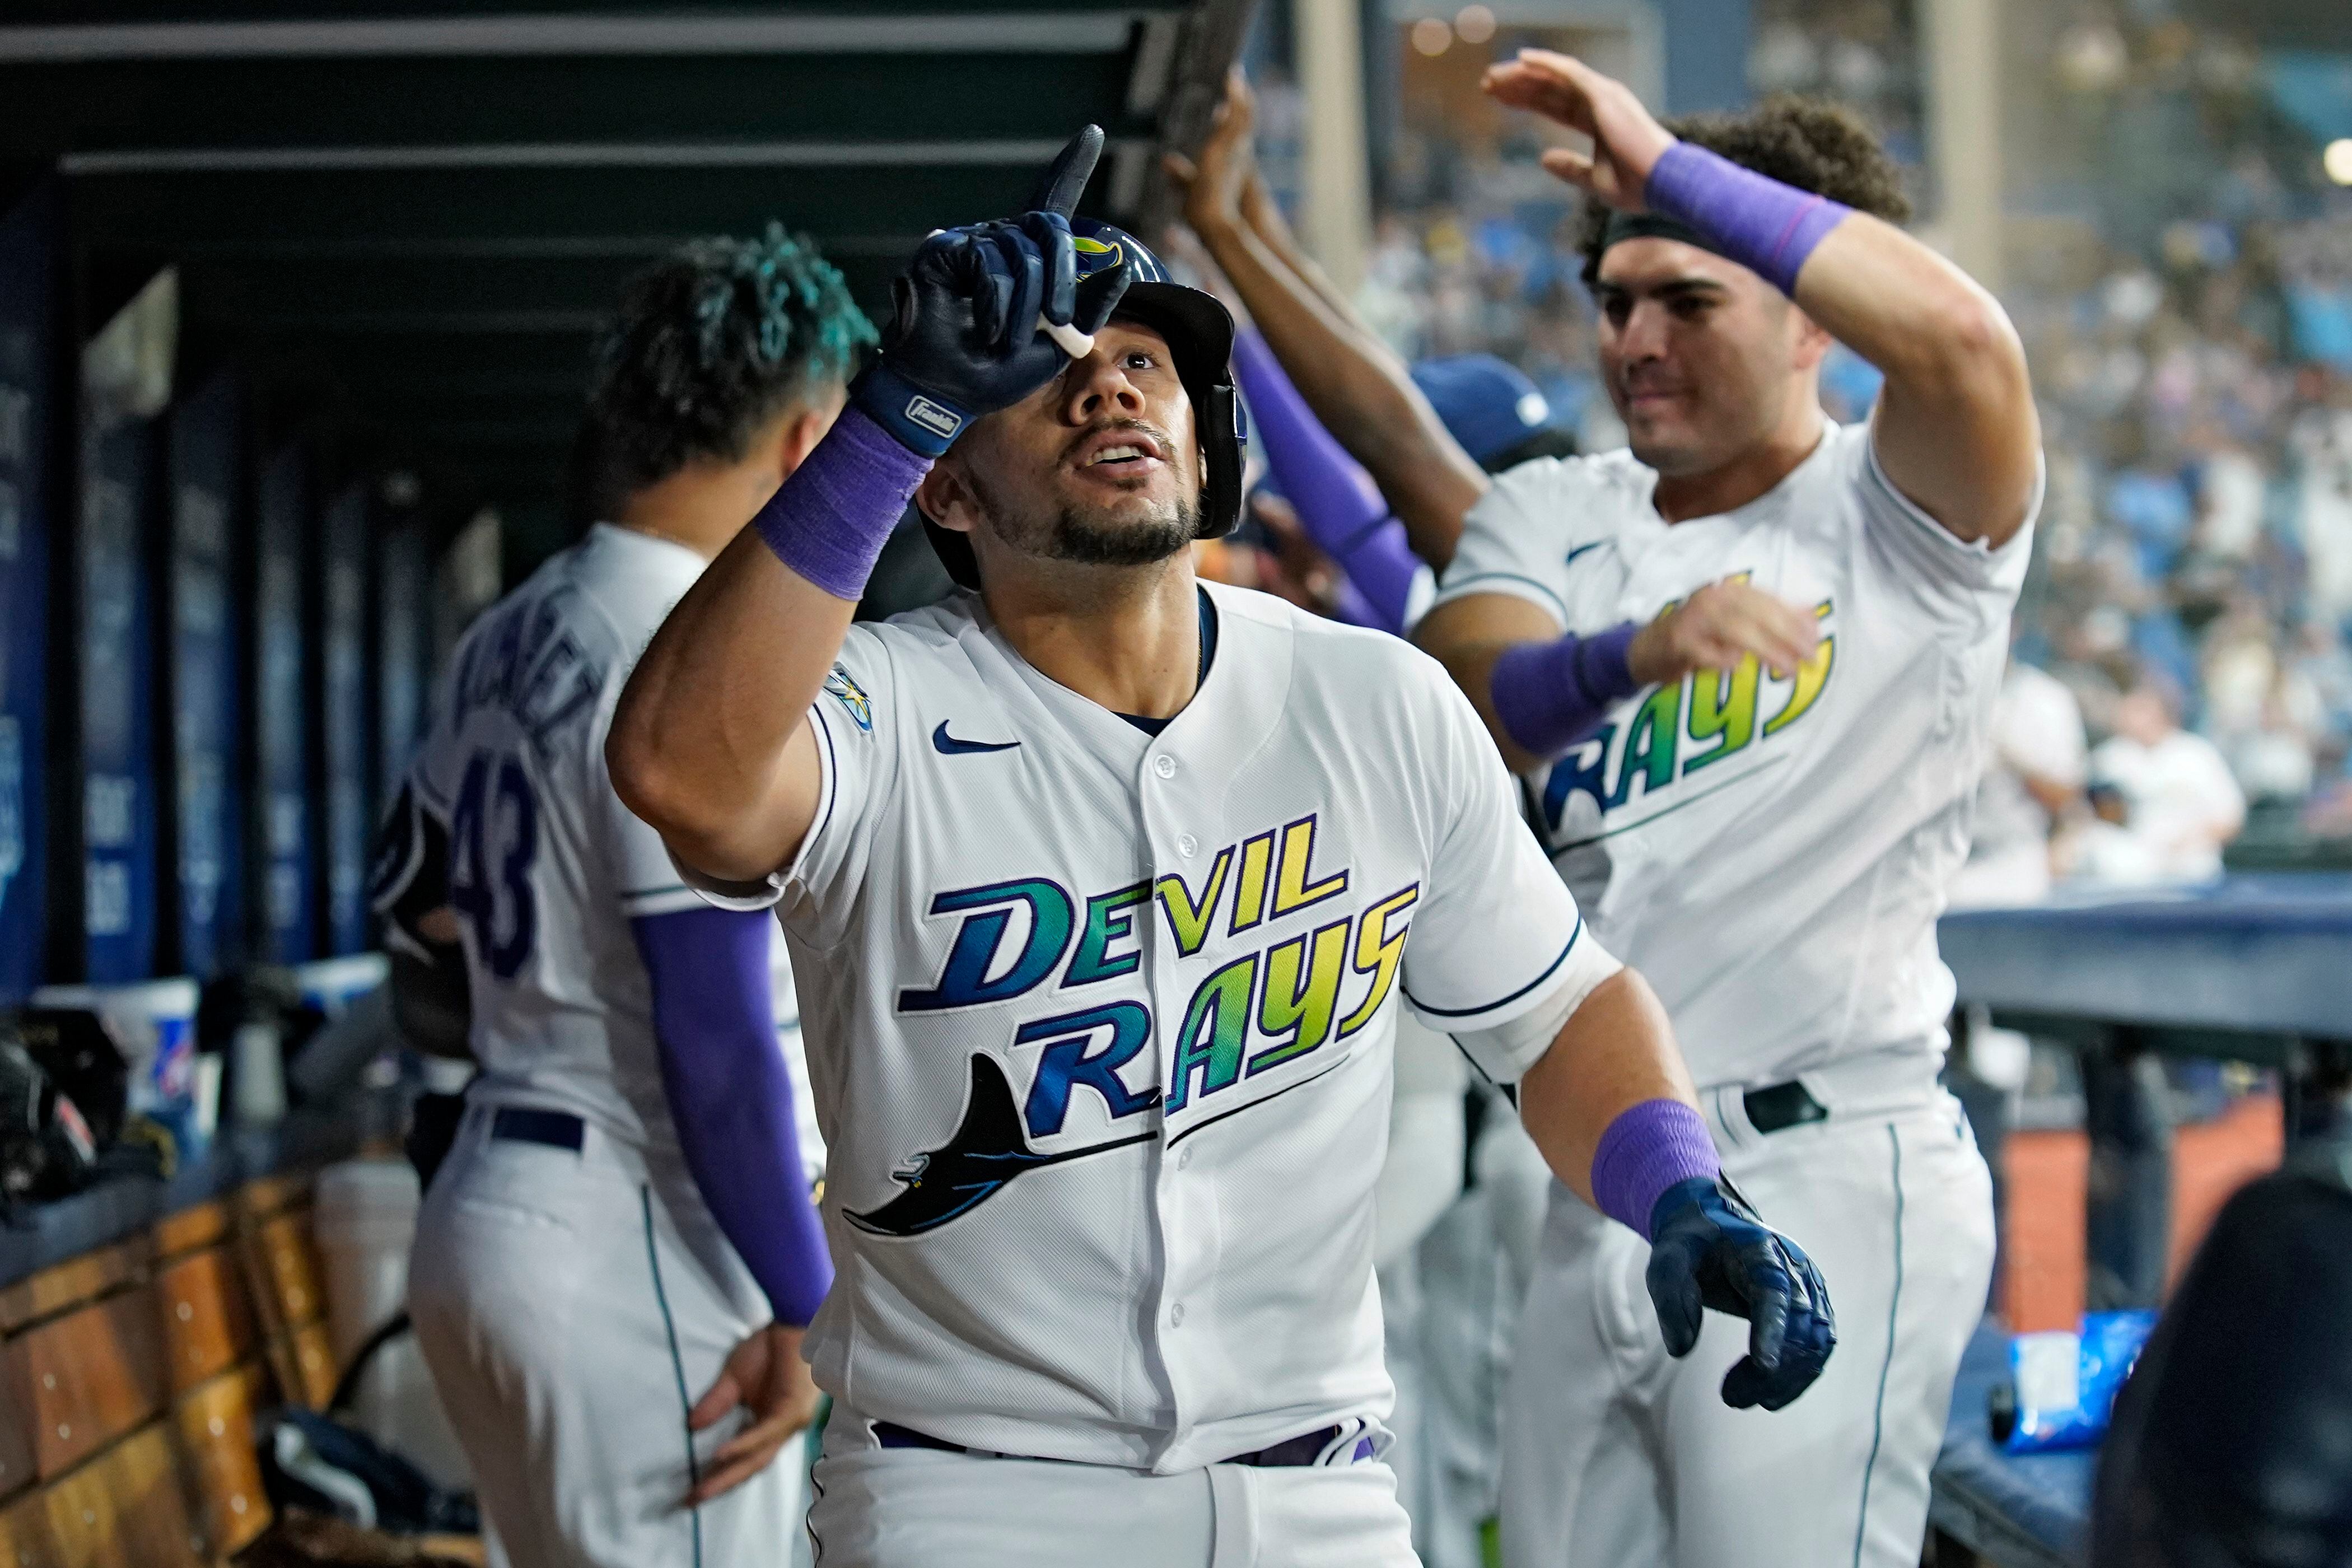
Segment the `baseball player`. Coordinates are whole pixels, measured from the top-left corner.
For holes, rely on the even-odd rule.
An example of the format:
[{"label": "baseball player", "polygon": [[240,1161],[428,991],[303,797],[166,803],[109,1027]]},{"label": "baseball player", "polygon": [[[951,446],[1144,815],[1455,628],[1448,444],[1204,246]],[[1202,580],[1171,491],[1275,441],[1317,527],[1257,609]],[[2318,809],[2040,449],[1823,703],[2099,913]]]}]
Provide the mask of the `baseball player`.
[{"label": "baseball player", "polygon": [[[1529,1126],[1561,1178],[1656,1234],[1650,1282],[1667,1335],[1695,1340],[1701,1302],[1748,1316],[1752,1342],[1726,1394],[1779,1406],[1811,1383],[1832,1341],[1818,1273],[1717,1181],[1712,1148],[1668,1131],[1692,1119],[1672,1040],[1642,981],[1601,952],[1526,830],[1474,713],[1433,663],[1398,640],[1317,621],[1268,596],[1196,584],[1188,544],[1232,526],[1241,500],[1227,314],[1117,228],[1069,217],[1101,144],[1090,127],[1057,160],[1032,212],[930,237],[900,280],[885,350],[833,431],[678,605],[628,680],[607,748],[616,786],[719,903],[777,910],[792,943],[828,1171],[823,1212],[839,1274],[810,1336],[817,1382],[835,1396],[810,1522],[821,1565],[1406,1564],[1414,1561],[1388,1468],[1371,1194],[1390,1107],[1390,1043],[1399,1001],[1454,1034],[1489,1075],[1518,1082]],[[865,574],[910,497],[968,594],[878,625],[850,623]]]},{"label": "baseball player", "polygon": [[784,1565],[798,1531],[803,1468],[776,1458],[816,1408],[799,1341],[831,1279],[801,1153],[770,978],[771,922],[712,908],[680,884],[656,836],[619,804],[606,775],[603,745],[624,675],[655,627],[734,532],[713,519],[748,514],[816,446],[843,404],[845,379],[873,334],[833,267],[774,227],[763,240],[697,243],[633,281],[604,343],[581,447],[581,485],[600,522],[480,618],[456,647],[434,724],[410,770],[378,893],[413,961],[454,914],[470,1002],[470,1051],[482,1068],[420,1216],[408,1295],[421,1346],[472,1464],[485,1511],[516,1568]]},{"label": "baseball player", "polygon": [[[1486,486],[1402,416],[1383,442],[1361,440],[1402,397],[1382,370],[1301,313],[1251,308],[1318,410],[1381,480],[1397,504],[1453,510],[1461,537],[1419,639],[1448,665],[1523,781],[1529,814],[1601,935],[1654,980],[1698,1077],[1704,1124],[1739,1184],[1790,1226],[1837,1286],[1843,1346],[1813,1393],[1769,1427],[1714,1400],[1711,1383],[1739,1352],[1710,1325],[1693,1357],[1675,1365],[1628,1312],[1646,1265],[1642,1238],[1556,1186],[1506,1412],[1503,1544],[1514,1564],[1916,1564],[1955,1368],[1983,1306],[1994,1240],[1987,1170],[1938,1073],[1954,987],[1934,942],[1945,887],[1966,855],[1972,798],[2041,489],[2038,425],[2019,341],[1990,295],[1890,223],[1905,212],[1895,172],[1857,123],[1798,102],[1662,127],[1624,87],[1563,56],[1530,50],[1489,73],[1488,91],[1593,139],[1592,153],[1548,152],[1546,165],[1591,198],[1585,245],[1604,383],[1630,433],[1631,450],[1524,466]],[[1869,424],[1841,429],[1821,412],[1818,367],[1833,337],[1883,370],[1886,386]],[[1250,256],[1212,247],[1239,287],[1250,285]],[[1201,177],[1234,178],[1212,144]]]}]

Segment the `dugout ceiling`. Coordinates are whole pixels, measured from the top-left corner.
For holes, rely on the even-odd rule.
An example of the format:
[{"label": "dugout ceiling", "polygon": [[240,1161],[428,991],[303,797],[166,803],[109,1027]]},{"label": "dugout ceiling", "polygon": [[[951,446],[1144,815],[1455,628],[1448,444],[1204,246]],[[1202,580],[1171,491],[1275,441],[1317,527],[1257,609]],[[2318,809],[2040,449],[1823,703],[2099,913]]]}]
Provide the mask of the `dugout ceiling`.
[{"label": "dugout ceiling", "polygon": [[1244,26],[1250,0],[869,0],[838,5],[506,0],[494,7],[391,0],[12,0],[0,25],[0,164],[60,173],[77,313],[86,332],[164,266],[178,268],[184,386],[220,361],[238,363],[279,434],[327,424],[348,464],[405,466],[491,502],[542,503],[554,493],[579,407],[589,334],[627,274],[690,235],[754,231],[772,217],[815,237],[871,311],[887,299],[887,278],[929,229],[1013,211],[1043,163],[1089,119],[1109,136],[1086,208],[1138,225],[1165,203],[1157,151],[1197,139]]}]

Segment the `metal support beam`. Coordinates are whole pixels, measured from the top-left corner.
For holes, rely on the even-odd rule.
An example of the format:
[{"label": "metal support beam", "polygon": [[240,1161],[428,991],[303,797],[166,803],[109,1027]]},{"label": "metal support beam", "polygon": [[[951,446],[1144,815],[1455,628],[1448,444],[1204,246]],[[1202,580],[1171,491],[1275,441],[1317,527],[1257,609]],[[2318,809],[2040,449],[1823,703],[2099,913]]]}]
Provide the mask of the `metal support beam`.
[{"label": "metal support beam", "polygon": [[1305,101],[1301,229],[1304,245],[1342,294],[1352,295],[1363,278],[1370,244],[1370,199],[1363,95],[1363,56],[1359,0],[1293,0],[1297,51]]},{"label": "metal support beam", "polygon": [[1933,234],[1954,261],[1989,289],[1999,291],[2003,282],[2002,227],[2003,182],[2000,139],[1999,20],[2000,0],[1925,0],[1922,8],[1928,78],[1929,150],[1942,204],[1933,222]]}]

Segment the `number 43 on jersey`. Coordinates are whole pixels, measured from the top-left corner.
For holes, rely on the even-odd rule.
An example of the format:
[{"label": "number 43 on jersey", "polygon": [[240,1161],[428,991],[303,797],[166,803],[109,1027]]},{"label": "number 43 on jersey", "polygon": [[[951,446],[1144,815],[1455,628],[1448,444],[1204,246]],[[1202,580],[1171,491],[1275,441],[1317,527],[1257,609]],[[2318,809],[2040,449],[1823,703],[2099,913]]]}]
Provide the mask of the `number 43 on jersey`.
[{"label": "number 43 on jersey", "polygon": [[475,955],[499,980],[512,980],[530,956],[536,935],[536,910],[530,877],[538,848],[538,806],[527,775],[517,758],[478,750],[466,767],[451,821],[450,905],[470,928]]}]

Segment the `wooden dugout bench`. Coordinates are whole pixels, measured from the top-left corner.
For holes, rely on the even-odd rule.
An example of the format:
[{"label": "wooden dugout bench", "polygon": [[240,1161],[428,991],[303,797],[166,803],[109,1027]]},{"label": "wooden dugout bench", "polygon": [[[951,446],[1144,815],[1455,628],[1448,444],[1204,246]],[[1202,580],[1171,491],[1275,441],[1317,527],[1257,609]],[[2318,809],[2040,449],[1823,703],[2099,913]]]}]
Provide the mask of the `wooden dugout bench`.
[{"label": "wooden dugout bench", "polygon": [[254,1443],[257,1413],[280,1402],[323,1408],[338,1375],[327,1331],[321,1272],[310,1229],[310,1181],[318,1167],[351,1152],[356,1140],[346,1128],[299,1121],[267,1134],[232,1135],[170,1182],[118,1181],[31,1212],[27,1225],[0,1232],[0,1568],[213,1568],[250,1545],[271,1522]]}]

